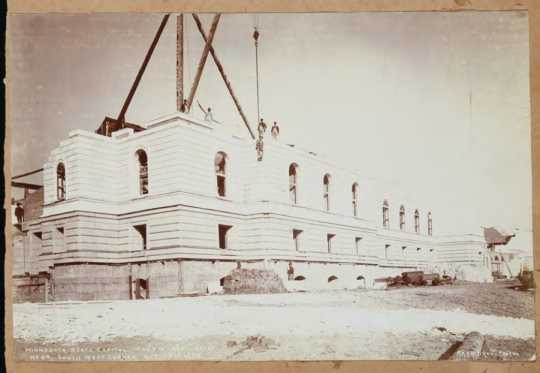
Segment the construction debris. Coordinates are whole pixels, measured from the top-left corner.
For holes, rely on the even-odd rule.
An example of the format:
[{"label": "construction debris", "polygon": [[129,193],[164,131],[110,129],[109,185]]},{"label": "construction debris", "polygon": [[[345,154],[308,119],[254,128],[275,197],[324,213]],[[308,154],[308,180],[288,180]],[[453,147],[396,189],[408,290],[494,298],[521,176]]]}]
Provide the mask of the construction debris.
[{"label": "construction debris", "polygon": [[524,270],[525,271],[520,272],[518,276],[518,278],[521,284],[521,289],[524,290],[534,289],[535,287],[533,272]]},{"label": "construction debris", "polygon": [[245,340],[238,344],[236,341],[227,341],[226,346],[230,348],[238,346],[241,348],[233,353],[234,356],[248,350],[252,350],[257,353],[264,352],[271,349],[276,349],[279,345],[274,341],[270,338],[260,335],[253,336],[248,336]]},{"label": "construction debris", "polygon": [[269,270],[255,269],[235,269],[227,276],[223,278],[223,289],[225,294],[268,293],[283,293],[287,291],[280,277],[274,272]]},{"label": "construction debris", "polygon": [[386,282],[388,287],[415,286],[433,286],[453,284],[455,279],[445,274],[441,277],[439,273],[426,274],[422,271],[411,271],[409,272],[403,272],[402,274],[395,277],[391,277],[379,279],[376,279],[375,282]]}]

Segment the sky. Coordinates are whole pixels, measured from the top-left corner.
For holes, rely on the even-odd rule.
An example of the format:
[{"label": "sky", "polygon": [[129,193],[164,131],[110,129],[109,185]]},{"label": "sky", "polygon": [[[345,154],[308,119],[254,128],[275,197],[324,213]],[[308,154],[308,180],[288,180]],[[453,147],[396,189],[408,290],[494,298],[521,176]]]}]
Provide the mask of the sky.
[{"label": "sky", "polygon": [[[393,187],[407,189],[412,198],[427,200],[437,212],[439,233],[478,232],[479,226],[499,226],[509,230],[518,229],[517,241],[531,247],[532,195],[530,124],[528,14],[521,12],[465,12],[354,13],[222,15],[213,44],[252,127],[257,118],[255,56],[252,34],[254,25],[260,30],[259,51],[261,116],[269,123],[278,121],[283,141],[310,149]],[[12,126],[12,173],[17,174],[42,167],[51,150],[74,129],[95,130],[106,115],[116,117],[163,15],[156,14],[9,15],[8,20],[8,88]],[[170,18],[125,118],[138,124],[175,111],[175,56],[176,50],[175,17]],[[204,106],[211,106],[216,120],[236,127],[239,134],[247,133],[210,56],[195,98]],[[185,15],[185,92],[189,91],[204,44],[190,15]],[[208,31],[212,15],[201,15]],[[25,181],[40,182],[38,175]]]}]

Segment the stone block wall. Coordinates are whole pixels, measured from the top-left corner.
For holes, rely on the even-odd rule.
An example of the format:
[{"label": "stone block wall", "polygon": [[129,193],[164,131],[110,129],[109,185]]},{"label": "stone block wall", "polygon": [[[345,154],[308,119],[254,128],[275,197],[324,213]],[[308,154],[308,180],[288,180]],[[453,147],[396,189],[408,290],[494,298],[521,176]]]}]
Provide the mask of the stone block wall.
[{"label": "stone block wall", "polygon": [[41,188],[27,195],[27,196],[24,200],[24,221],[28,221],[36,219],[40,217],[42,213],[43,209],[43,199],[44,197],[43,188]]},{"label": "stone block wall", "polygon": [[236,261],[203,261],[185,260],[179,262],[181,267],[181,293],[206,293],[207,289],[208,283],[212,282],[214,283],[219,281],[237,267]]},{"label": "stone block wall", "polygon": [[47,276],[38,275],[34,276],[15,276],[12,280],[12,287],[13,303],[33,302],[31,303],[40,302],[44,302],[47,300],[48,282]]},{"label": "stone block wall", "polygon": [[83,300],[130,299],[129,282],[129,265],[123,265],[89,264],[82,263],[80,264],[56,265],[52,271],[52,278],[54,290],[53,295],[55,301]]}]

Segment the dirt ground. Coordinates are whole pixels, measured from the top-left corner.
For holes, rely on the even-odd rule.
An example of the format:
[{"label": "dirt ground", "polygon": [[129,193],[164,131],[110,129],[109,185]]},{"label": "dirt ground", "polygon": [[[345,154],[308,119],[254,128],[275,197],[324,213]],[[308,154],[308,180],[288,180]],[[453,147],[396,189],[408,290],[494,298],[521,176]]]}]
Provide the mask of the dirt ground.
[{"label": "dirt ground", "polygon": [[478,331],[486,336],[482,358],[488,360],[529,360],[534,354],[534,293],[511,289],[512,284],[503,282],[492,284],[463,284],[440,287],[402,288],[383,291],[366,290],[254,295],[230,295],[133,301],[72,302],[15,305],[14,316],[17,358],[21,360],[45,361],[162,360],[177,359],[200,360],[272,360],[276,359],[305,360],[409,359],[436,360],[470,331]]},{"label": "dirt ground", "polygon": [[372,292],[367,296],[375,298],[387,307],[402,307],[406,305],[415,308],[440,309],[454,309],[458,308],[469,312],[481,314],[488,314],[508,317],[534,319],[535,315],[534,306],[534,291],[519,291],[514,289],[520,282],[509,280],[491,284],[465,283],[449,286],[409,287],[389,290],[383,293],[379,292]]}]

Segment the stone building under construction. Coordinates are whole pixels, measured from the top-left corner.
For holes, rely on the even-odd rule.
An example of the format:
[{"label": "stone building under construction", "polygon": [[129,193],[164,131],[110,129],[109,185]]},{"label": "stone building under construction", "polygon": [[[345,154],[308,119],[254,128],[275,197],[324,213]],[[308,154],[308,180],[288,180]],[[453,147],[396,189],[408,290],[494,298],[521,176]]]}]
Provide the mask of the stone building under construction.
[{"label": "stone building under construction", "polygon": [[417,269],[454,273],[463,268],[471,268],[487,280],[491,269],[484,237],[471,235],[439,237],[431,208],[386,192],[384,186],[331,162],[316,154],[281,142],[278,133],[259,129],[258,145],[215,53],[210,47],[219,17],[215,16],[209,34],[205,34],[197,17],[193,16],[206,42],[202,64],[210,52],[252,137],[234,134],[227,125],[211,120],[199,120],[189,113],[197,83],[186,101],[179,94],[177,112],[141,125],[125,123],[124,115],[168,15],[166,14],[118,119],[107,118],[96,132],[75,130],[52,151],[43,168],[43,188],[29,195],[25,202],[25,220],[15,233],[13,277],[15,301],[32,301],[155,298],[207,292],[220,286],[220,282],[236,267],[273,269],[285,282],[301,282],[306,289],[337,287],[373,287],[375,279]]},{"label": "stone building under construction", "polygon": [[374,278],[396,275],[406,270],[444,268],[449,271],[464,265],[477,267],[479,272],[488,269],[487,249],[483,238],[474,236],[438,237],[433,234],[433,218],[429,208],[405,205],[355,173],[332,164],[316,155],[282,143],[277,139],[266,140],[263,161],[256,160],[252,141],[235,136],[224,125],[196,120],[186,113],[175,113],[146,124],[141,132],[126,127],[107,136],[77,129],[52,152],[43,170],[43,189],[30,195],[35,199],[43,195],[43,203],[26,212],[35,216],[27,218],[22,227],[22,247],[16,250],[15,283],[19,285],[20,299],[34,291],[49,300],[130,299],[138,286],[144,297],[167,297],[190,293],[204,293],[236,267],[272,269],[286,281],[289,262],[294,268],[295,278],[310,288],[325,288],[332,279],[345,285],[372,286]]}]

